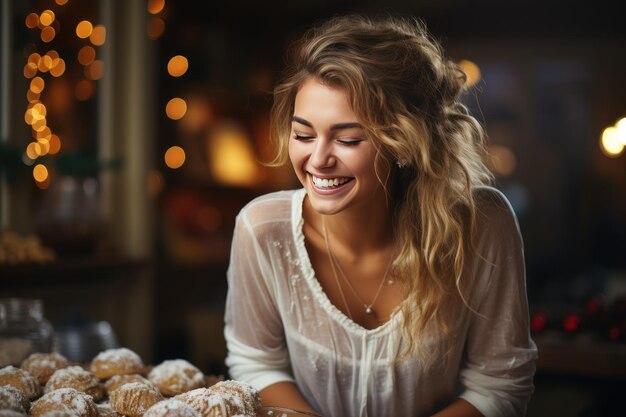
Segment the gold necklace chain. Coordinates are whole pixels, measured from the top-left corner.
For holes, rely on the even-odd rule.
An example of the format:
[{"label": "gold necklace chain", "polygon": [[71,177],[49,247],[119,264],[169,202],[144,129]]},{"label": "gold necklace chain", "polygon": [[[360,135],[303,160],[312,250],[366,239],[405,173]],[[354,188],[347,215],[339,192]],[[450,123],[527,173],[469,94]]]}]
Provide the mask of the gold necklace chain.
[{"label": "gold necklace chain", "polygon": [[353,315],[352,317],[351,311],[347,302],[341,285],[338,276],[336,269],[330,249],[327,235],[324,217],[322,215],[322,222],[324,238],[325,239],[326,249],[329,260],[340,294],[348,315],[353,322]]},{"label": "gold necklace chain", "polygon": [[352,293],[365,307],[365,312],[368,316],[374,314],[373,307],[381,292],[385,282],[393,260],[393,257],[390,259],[380,284],[372,301],[369,305],[360,297],[350,282],[338,261],[330,249],[330,245],[325,223],[325,217],[322,215],[322,225],[327,252],[331,265],[336,280],[344,303],[351,319],[352,317],[342,289],[338,279],[336,269],[338,269]]}]

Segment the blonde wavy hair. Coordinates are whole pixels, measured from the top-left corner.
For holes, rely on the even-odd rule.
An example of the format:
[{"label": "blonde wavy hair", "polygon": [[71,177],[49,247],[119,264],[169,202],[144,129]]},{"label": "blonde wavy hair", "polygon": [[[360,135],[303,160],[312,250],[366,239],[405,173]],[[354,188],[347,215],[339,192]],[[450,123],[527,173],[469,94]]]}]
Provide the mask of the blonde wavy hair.
[{"label": "blonde wavy hair", "polygon": [[[387,17],[344,16],[331,19],[311,29],[293,46],[283,79],[275,88],[271,119],[271,136],[277,148],[276,165],[286,163],[295,97],[300,86],[310,77],[345,89],[354,112],[377,151],[376,167],[379,178],[388,191],[394,212],[393,218],[396,240],[399,250],[393,265],[403,285],[405,300],[401,305],[404,321],[403,333],[408,344],[401,358],[411,353],[430,365],[442,352],[449,358],[454,338],[448,301],[453,298],[470,307],[465,296],[464,267],[468,259],[476,215],[473,188],[492,182],[492,176],[484,164],[484,133],[480,125],[459,101],[466,77],[458,65],[444,57],[440,45],[430,37],[424,25],[415,19]],[[443,343],[431,343],[425,334],[440,335]]]}]

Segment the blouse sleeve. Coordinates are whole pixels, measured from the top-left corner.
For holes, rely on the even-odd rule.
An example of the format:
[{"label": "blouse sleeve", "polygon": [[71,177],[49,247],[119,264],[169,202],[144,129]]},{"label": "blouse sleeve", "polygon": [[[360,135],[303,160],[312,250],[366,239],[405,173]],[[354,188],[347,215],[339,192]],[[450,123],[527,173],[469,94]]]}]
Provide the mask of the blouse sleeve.
[{"label": "blouse sleeve", "polygon": [[474,275],[477,285],[479,303],[476,313],[470,313],[471,318],[466,345],[466,359],[460,373],[461,382],[465,389],[460,397],[471,403],[486,417],[525,416],[527,403],[534,390],[533,380],[537,355],[537,349],[529,334],[529,317],[526,290],[523,244],[516,218],[506,198],[493,189],[479,206],[477,226],[477,254],[474,263]]},{"label": "blouse sleeve", "polygon": [[228,284],[225,317],[225,328],[224,332],[228,351],[226,361],[231,377],[248,383],[260,390],[277,382],[294,380],[290,373],[289,358],[284,339],[283,327],[275,300],[273,288],[277,282],[270,264],[246,215],[242,212],[237,218],[231,250],[230,264],[227,272]]}]

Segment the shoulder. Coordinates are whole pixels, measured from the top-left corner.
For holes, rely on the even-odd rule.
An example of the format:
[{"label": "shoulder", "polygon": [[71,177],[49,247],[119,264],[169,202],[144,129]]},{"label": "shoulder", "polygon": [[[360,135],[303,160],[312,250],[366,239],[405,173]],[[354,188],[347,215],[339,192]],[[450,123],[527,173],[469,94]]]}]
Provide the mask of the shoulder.
[{"label": "shoulder", "polygon": [[[283,190],[262,195],[253,199],[242,208],[237,217],[237,222],[240,227],[243,224],[257,235],[266,233],[268,230],[275,229],[277,225],[281,225],[285,226],[291,223],[292,212],[294,204],[299,197],[299,190]],[[280,230],[284,227],[278,227]]]},{"label": "shoulder", "polygon": [[495,233],[501,236],[509,234],[519,235],[519,227],[516,215],[507,197],[499,190],[490,186],[481,186],[474,188],[473,193],[476,211],[476,226],[480,236],[481,232],[488,232]]}]

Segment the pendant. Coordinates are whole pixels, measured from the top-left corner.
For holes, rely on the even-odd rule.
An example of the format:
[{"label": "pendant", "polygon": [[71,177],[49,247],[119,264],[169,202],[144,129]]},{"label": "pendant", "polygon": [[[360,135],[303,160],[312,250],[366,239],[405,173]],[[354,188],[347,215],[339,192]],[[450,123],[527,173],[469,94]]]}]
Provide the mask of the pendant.
[{"label": "pendant", "polygon": [[368,315],[372,315],[373,313],[373,309],[369,306],[367,306],[365,312]]}]

